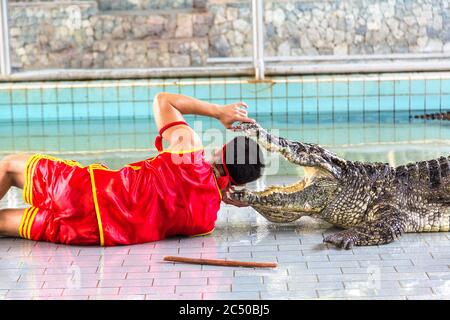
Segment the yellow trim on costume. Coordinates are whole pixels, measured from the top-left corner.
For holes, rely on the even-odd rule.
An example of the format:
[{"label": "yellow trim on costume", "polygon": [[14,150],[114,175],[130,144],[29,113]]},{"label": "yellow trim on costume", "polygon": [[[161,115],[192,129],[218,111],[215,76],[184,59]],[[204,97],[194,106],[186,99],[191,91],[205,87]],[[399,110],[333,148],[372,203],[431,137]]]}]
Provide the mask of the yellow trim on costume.
[{"label": "yellow trim on costume", "polygon": [[97,163],[94,163],[89,165],[91,167],[99,168],[108,169],[107,167],[101,164]]},{"label": "yellow trim on costume", "polygon": [[81,168],[83,167],[78,161],[70,160],[62,160],[64,163],[70,166],[76,166]]},{"label": "yellow trim on costume", "polygon": [[95,163],[88,166],[94,169],[107,171],[116,172],[120,171],[120,169],[118,170],[114,170],[104,166],[100,164]]},{"label": "yellow trim on costume", "polygon": [[218,184],[218,182],[213,169],[212,175],[213,173],[213,178],[215,182],[218,192],[220,196],[221,201],[222,199],[222,193]]},{"label": "yellow trim on costume", "polygon": [[29,172],[30,174],[30,169],[31,165],[35,158],[35,155],[33,155],[28,158],[26,163],[25,164],[25,179],[24,179],[22,195],[23,201],[27,202],[28,204],[28,190],[30,187],[29,178],[30,180]]},{"label": "yellow trim on costume", "polygon": [[129,167],[133,169],[134,170],[140,170],[141,168],[141,166],[137,166],[127,165],[124,167]]},{"label": "yellow trim on costume", "polygon": [[37,161],[39,156],[40,155],[36,154],[32,156],[27,160],[28,164],[26,166],[26,173],[23,192],[24,201],[31,204],[30,201],[30,197],[29,195],[32,189],[32,182],[31,169],[36,161]]},{"label": "yellow trim on costume", "polygon": [[25,219],[24,223],[22,227],[22,236],[23,238],[27,238],[27,234],[26,233],[29,220],[32,213],[34,209],[37,209],[34,207],[32,207],[27,210]]},{"label": "yellow trim on costume", "polygon": [[24,202],[27,202],[26,193],[27,195],[28,181],[28,170],[30,162],[34,157],[34,155],[30,155],[25,164],[24,175],[24,184],[22,194],[22,198]]},{"label": "yellow trim on costume", "polygon": [[150,163],[156,159],[157,159],[157,156],[154,156],[154,157],[144,160],[146,162]]},{"label": "yellow trim on costume", "polygon": [[21,223],[19,227],[19,233],[22,238],[26,237],[25,236],[24,234],[25,226],[26,222],[28,218],[29,212],[33,207],[29,207],[24,210],[24,213],[22,217]]},{"label": "yellow trim on costume", "polygon": [[33,180],[34,172],[36,168],[37,164],[42,157],[43,156],[36,156],[35,161],[34,160],[30,168],[29,177],[29,185],[28,196],[29,202],[32,206],[33,202],[33,192],[32,194]]},{"label": "yellow trim on costume", "polygon": [[26,237],[29,239],[31,239],[31,232],[32,226],[34,222],[36,216],[39,210],[39,208],[35,208],[35,209],[30,215],[30,217],[27,228],[27,232]]},{"label": "yellow trim on costume", "polygon": [[23,238],[24,237],[23,234],[23,230],[22,232],[24,225],[25,219],[28,214],[28,211],[33,207],[29,207],[25,209],[23,214],[22,217],[21,221],[19,225],[19,236]]},{"label": "yellow trim on costume", "polygon": [[177,151],[169,150],[167,149],[160,152],[160,154],[166,153],[177,154],[181,154],[192,153],[197,151],[204,150],[204,149],[203,145],[202,147],[195,148],[187,150],[183,150]]},{"label": "yellow trim on costume", "polygon": [[190,236],[193,237],[198,237],[208,235],[214,232],[215,228],[214,227],[211,231],[204,233]]},{"label": "yellow trim on costume", "polygon": [[93,173],[94,166],[90,164],[89,169],[89,174],[90,172],[92,191],[94,204],[98,223],[100,239],[100,245],[104,247],[104,239],[103,228],[100,214],[97,196],[95,183],[94,172]]}]

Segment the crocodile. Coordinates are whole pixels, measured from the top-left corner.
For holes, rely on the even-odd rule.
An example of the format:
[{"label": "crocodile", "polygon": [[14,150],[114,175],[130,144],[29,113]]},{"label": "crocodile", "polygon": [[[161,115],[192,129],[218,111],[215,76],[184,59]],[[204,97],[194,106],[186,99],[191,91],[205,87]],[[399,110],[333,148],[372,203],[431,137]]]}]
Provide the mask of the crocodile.
[{"label": "crocodile", "polygon": [[448,111],[446,112],[435,113],[427,114],[415,115],[414,118],[418,119],[422,119],[439,120],[446,120],[450,121],[450,111]]},{"label": "crocodile", "polygon": [[413,232],[426,232],[449,231],[450,219],[450,156],[393,167],[386,163],[368,163],[346,160],[317,144],[297,142],[273,135],[258,124],[241,123],[234,129],[256,139],[259,145],[271,152],[278,152],[288,161],[304,168],[305,173],[304,178],[288,186],[271,186],[262,191],[254,191],[247,188],[232,187],[226,195],[232,200],[243,205],[250,206],[271,222],[284,223],[292,222],[304,216],[320,218],[344,230],[325,236],[323,241],[341,248],[349,249],[355,246],[381,245],[393,242],[404,233]]}]

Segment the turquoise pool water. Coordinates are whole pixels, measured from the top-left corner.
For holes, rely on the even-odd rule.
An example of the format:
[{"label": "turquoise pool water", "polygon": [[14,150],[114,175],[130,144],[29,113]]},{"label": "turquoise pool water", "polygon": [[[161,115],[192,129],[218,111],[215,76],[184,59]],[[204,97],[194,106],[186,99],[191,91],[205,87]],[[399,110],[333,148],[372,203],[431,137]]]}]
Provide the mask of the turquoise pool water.
[{"label": "turquoise pool water", "polygon": [[278,115],[294,113],[310,114],[321,113],[342,113],[389,112],[407,111],[413,114],[450,108],[450,74],[444,73],[426,74],[397,74],[357,76],[304,76],[274,77],[266,82],[254,83],[251,79],[243,77],[233,78],[159,79],[144,80],[51,82],[17,83],[0,83],[0,122],[103,119],[107,118],[134,119],[151,117],[151,101],[157,92],[164,91],[184,94],[221,104],[244,100],[252,107],[255,113]]},{"label": "turquoise pool water", "polygon": [[[79,160],[83,163],[101,161],[113,168],[154,154],[153,139],[157,132],[151,115],[151,105],[153,97],[157,92],[164,91],[186,94],[215,103],[225,104],[244,100],[250,107],[250,115],[264,126],[289,139],[321,144],[345,157],[353,160],[390,162],[394,165],[410,161],[423,160],[450,153],[450,122],[420,120],[411,118],[416,114],[450,110],[450,74],[444,73],[405,74],[330,76],[276,77],[269,82],[255,83],[245,77],[233,78],[160,79],[144,80],[13,83],[0,83],[0,155],[15,152],[44,152]],[[188,121],[202,134],[205,146],[209,149],[221,144],[234,135],[225,132],[215,120],[189,116]],[[287,164],[281,162],[271,174],[297,174],[296,170]]]}]

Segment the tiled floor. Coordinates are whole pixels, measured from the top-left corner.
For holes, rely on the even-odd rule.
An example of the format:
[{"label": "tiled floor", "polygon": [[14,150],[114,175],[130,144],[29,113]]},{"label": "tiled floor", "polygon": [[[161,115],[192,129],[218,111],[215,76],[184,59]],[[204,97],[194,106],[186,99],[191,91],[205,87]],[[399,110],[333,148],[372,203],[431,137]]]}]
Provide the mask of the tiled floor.
[{"label": "tiled floor", "polygon": [[[316,220],[305,218],[289,225],[278,225],[270,223],[250,209],[224,206],[220,213],[215,232],[206,237],[178,238],[141,245],[108,248],[92,247],[77,247],[15,239],[0,239],[0,299],[381,299],[450,299],[450,233],[407,234],[395,243],[378,247],[361,247],[348,251],[339,250],[322,244],[323,235],[336,230],[327,224]],[[277,261],[279,266],[274,269],[252,269],[167,263],[161,260],[166,255],[176,255],[192,257],[237,259],[247,261]]]}]

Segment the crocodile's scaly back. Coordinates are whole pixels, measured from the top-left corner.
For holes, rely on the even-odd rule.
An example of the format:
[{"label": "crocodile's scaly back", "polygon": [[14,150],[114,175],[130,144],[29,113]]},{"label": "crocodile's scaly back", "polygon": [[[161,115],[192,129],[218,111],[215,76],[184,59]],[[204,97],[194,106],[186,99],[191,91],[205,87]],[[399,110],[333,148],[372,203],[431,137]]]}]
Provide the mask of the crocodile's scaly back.
[{"label": "crocodile's scaly back", "polygon": [[401,200],[401,204],[408,209],[409,218],[406,230],[410,232],[417,231],[448,231],[450,222],[450,157],[442,157],[437,159],[413,163],[396,168],[396,175],[398,190],[396,193]]},{"label": "crocodile's scaly back", "polygon": [[423,161],[400,166],[395,169],[397,179],[415,193],[419,193],[430,202],[439,203],[450,204],[450,157],[440,157],[440,158],[427,161]]},{"label": "crocodile's scaly back", "polygon": [[393,189],[392,183],[395,170],[389,164],[383,163],[366,163],[347,161],[341,165],[342,173],[339,182],[339,191],[334,199],[322,213],[322,217],[328,222],[344,228],[349,228],[373,219],[369,213],[371,207],[378,198],[390,196],[384,192],[388,189]]}]

